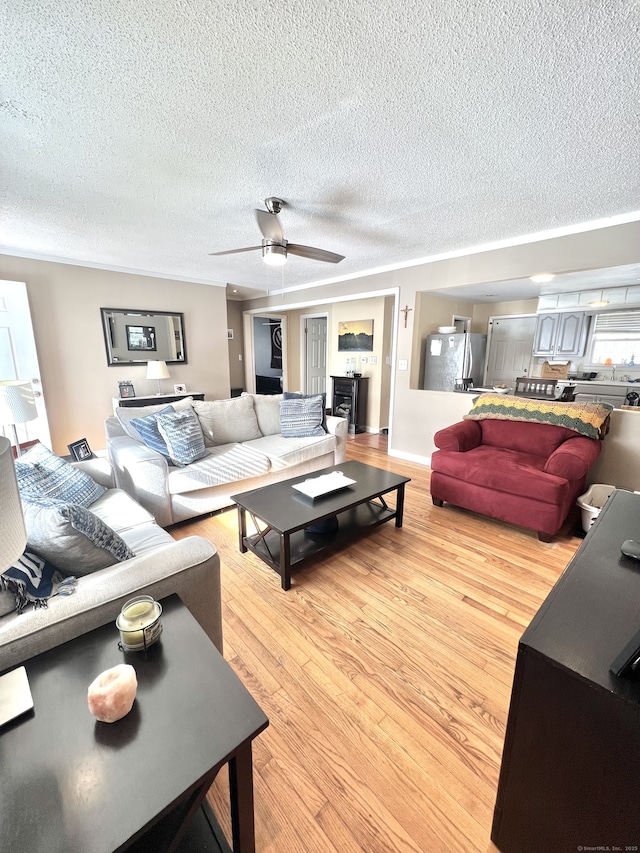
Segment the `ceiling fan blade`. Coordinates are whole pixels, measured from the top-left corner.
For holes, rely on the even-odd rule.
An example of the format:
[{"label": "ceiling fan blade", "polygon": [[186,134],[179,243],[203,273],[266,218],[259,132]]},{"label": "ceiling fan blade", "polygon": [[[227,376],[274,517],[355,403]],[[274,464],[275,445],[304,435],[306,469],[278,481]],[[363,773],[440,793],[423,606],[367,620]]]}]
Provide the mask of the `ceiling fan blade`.
[{"label": "ceiling fan blade", "polygon": [[213,253],[209,253],[209,256],[219,256],[240,253],[261,249],[262,249],[262,245],[256,246],[236,249]]},{"label": "ceiling fan blade", "polygon": [[344,259],[344,256],[324,250],[298,244],[288,243],[286,247],[288,253],[309,259],[332,263],[337,263]]},{"label": "ceiling fan blade", "polygon": [[284,238],[281,226],[276,215],[260,209],[255,209],[255,212],[259,228],[262,233],[264,238],[278,243],[282,243]]}]

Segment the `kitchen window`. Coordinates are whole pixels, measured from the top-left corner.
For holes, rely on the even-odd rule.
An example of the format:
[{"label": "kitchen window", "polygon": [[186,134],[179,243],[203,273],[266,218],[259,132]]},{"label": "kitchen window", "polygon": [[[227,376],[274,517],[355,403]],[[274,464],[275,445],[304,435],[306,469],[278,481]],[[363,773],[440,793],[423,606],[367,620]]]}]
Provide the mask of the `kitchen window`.
[{"label": "kitchen window", "polygon": [[623,312],[609,312],[595,315],[588,358],[590,364],[595,366],[602,365],[613,366],[640,367],[640,311],[627,311]]}]

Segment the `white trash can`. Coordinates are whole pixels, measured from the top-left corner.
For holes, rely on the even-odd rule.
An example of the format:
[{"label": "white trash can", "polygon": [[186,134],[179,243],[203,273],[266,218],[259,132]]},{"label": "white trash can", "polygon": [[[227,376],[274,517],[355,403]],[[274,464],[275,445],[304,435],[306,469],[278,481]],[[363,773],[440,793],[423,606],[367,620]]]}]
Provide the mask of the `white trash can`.
[{"label": "white trash can", "polygon": [[593,484],[586,493],[577,498],[577,505],[581,508],[582,524],[583,530],[587,533],[597,517],[609,497],[615,490],[615,486],[603,484]]}]

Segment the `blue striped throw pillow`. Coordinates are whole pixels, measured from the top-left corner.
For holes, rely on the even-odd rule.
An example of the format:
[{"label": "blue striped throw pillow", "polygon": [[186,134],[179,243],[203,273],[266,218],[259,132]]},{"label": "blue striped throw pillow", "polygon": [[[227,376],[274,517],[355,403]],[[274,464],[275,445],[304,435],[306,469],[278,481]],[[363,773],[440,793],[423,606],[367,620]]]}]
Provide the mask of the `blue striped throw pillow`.
[{"label": "blue striped throw pillow", "polygon": [[56,455],[42,444],[38,443],[27,452],[15,460],[15,467],[21,498],[26,502],[36,502],[44,500],[57,501],[88,507],[105,492],[106,488],[93,480],[88,474]]},{"label": "blue striped throw pillow", "polygon": [[146,446],[155,451],[160,453],[168,459],[170,459],[170,455],[165,441],[159,430],[157,420],[159,416],[174,413],[175,409],[170,405],[157,412],[143,417],[132,419],[130,423],[139,434],[142,440]]},{"label": "blue striped throw pillow", "polygon": [[311,437],[324,435],[325,431],[322,425],[324,417],[323,395],[311,397],[306,397],[282,400],[280,404],[280,414],[281,436],[286,437]]},{"label": "blue striped throw pillow", "polygon": [[185,466],[205,456],[206,452],[203,433],[198,419],[192,408],[170,414],[158,414],[157,419],[158,429],[166,444],[167,451],[173,463],[178,466]]}]

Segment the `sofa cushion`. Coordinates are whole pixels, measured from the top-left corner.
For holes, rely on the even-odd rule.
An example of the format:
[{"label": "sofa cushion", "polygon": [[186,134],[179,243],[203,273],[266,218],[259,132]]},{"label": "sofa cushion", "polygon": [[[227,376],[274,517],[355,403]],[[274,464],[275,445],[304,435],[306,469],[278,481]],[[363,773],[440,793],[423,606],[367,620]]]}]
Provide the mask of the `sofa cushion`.
[{"label": "sofa cushion", "polygon": [[[167,407],[167,403],[159,403],[161,404],[142,407],[116,407],[115,411],[115,415],[127,435],[139,441],[142,440],[140,435],[131,424],[132,420],[154,414]],[[187,397],[178,401],[174,401],[170,407],[175,411],[180,411],[191,406],[194,402],[192,397]]]},{"label": "sofa cushion", "polygon": [[171,404],[162,408],[158,411],[141,417],[134,418],[130,421],[130,425],[137,432],[139,437],[148,448],[160,453],[169,460],[170,456],[165,438],[160,432],[158,422],[158,418],[163,415],[172,414],[177,414]]},{"label": "sofa cushion", "polygon": [[312,397],[289,399],[283,399],[280,404],[280,414],[281,436],[289,438],[312,437],[324,435],[326,430],[322,427],[324,416],[323,395],[317,395]]},{"label": "sofa cushion", "polygon": [[569,485],[566,479],[552,474],[544,473],[545,459],[535,455],[505,448],[499,449],[486,445],[482,445],[465,453],[441,450],[434,452],[431,458],[431,466],[433,471],[453,477],[466,483],[484,487],[504,494],[528,497],[539,501],[558,505],[562,504]]},{"label": "sofa cushion", "polygon": [[119,535],[98,516],[85,507],[67,504],[42,505],[34,504],[24,504],[24,516],[29,548],[64,572],[79,576],[136,556]]},{"label": "sofa cushion", "polygon": [[24,502],[41,501],[59,501],[87,507],[102,495],[106,490],[104,486],[98,484],[87,474],[54,454],[42,444],[38,443],[14,461],[21,497]]},{"label": "sofa cushion", "polygon": [[[315,397],[319,394],[305,394],[301,392],[295,392],[283,391],[283,399],[287,400],[290,399],[310,399]],[[326,392],[322,392],[320,396],[322,397],[322,408],[323,416],[322,425],[325,432],[327,431],[326,414]]]},{"label": "sofa cushion", "polygon": [[263,436],[276,434],[280,434],[280,403],[283,398],[283,394],[268,395],[262,394],[252,395],[252,397],[257,420],[260,431]]},{"label": "sofa cushion", "polygon": [[254,408],[252,395],[244,395],[239,397],[224,400],[208,401],[194,401],[194,409],[199,420],[204,435],[205,445],[210,447],[252,440],[261,436]]},{"label": "sofa cushion", "polygon": [[157,413],[157,426],[166,445],[166,449],[172,462],[179,466],[185,466],[205,456],[206,452],[202,430],[198,419],[192,408],[169,414]]},{"label": "sofa cushion", "polygon": [[324,434],[321,436],[309,438],[286,438],[281,435],[264,436],[251,442],[245,443],[244,447],[249,448],[267,457],[271,464],[271,469],[275,471],[306,462],[324,455],[334,452],[337,446],[337,440],[335,435]]},{"label": "sofa cushion", "polygon": [[170,469],[168,477],[169,494],[178,494],[259,476],[268,472],[271,466],[267,456],[245,444],[235,443],[209,448],[205,457],[183,468]]}]

